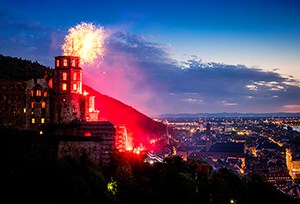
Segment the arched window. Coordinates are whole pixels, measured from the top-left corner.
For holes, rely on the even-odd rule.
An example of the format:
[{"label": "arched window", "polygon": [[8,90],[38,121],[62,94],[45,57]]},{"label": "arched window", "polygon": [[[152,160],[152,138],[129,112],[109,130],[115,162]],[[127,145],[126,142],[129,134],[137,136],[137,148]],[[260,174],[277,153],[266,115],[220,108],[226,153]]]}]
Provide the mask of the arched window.
[{"label": "arched window", "polygon": [[42,108],[46,108],[46,102],[43,101],[41,104],[41,106]]},{"label": "arched window", "polygon": [[77,80],[77,73],[75,71],[73,74],[73,80]]},{"label": "arched window", "polygon": [[67,80],[67,72],[63,72],[62,75],[62,80]]},{"label": "arched window", "polygon": [[35,102],[31,102],[31,107],[32,109],[35,108]]},{"label": "arched window", "polygon": [[36,96],[42,96],[42,91],[40,90],[36,90]]},{"label": "arched window", "polygon": [[63,62],[63,66],[66,67],[67,65],[67,59],[64,59]]},{"label": "arched window", "polygon": [[64,83],[62,85],[62,90],[65,91],[67,90],[67,85],[68,84]]},{"label": "arched window", "polygon": [[56,61],[56,67],[59,67],[60,64],[58,58]]},{"label": "arched window", "polygon": [[77,84],[73,84],[73,90],[76,91],[77,89]]},{"label": "arched window", "polygon": [[32,90],[30,90],[30,96],[33,97],[34,95],[34,91]]}]

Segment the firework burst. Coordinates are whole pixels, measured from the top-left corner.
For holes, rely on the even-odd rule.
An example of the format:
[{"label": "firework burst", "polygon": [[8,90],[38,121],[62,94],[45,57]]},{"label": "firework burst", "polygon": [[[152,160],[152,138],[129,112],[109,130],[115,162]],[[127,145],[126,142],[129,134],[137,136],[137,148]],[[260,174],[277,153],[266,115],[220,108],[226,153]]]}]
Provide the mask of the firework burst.
[{"label": "firework burst", "polygon": [[63,54],[69,56],[79,56],[82,64],[88,63],[92,64],[96,58],[100,57],[102,58],[104,54],[105,31],[103,27],[97,27],[91,23],[83,22],[68,30],[68,34],[65,38],[64,44],[62,46]]}]

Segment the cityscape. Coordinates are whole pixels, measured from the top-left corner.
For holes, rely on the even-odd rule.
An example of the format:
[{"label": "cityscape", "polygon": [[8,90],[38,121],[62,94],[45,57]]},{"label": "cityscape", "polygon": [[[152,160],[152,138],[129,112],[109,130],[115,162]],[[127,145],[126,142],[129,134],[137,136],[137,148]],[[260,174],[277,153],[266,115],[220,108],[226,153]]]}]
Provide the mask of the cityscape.
[{"label": "cityscape", "polygon": [[296,1],[221,1],[191,0],[186,3],[174,0],[143,2],[132,0],[104,2],[100,1],[83,2],[79,1],[23,2],[11,0],[0,2],[0,125],[1,165],[0,169],[1,201],[12,203],[52,204],[63,203],[85,204],[108,203],[187,203],[228,204],[273,203],[300,204],[300,81],[299,64],[300,4]]}]

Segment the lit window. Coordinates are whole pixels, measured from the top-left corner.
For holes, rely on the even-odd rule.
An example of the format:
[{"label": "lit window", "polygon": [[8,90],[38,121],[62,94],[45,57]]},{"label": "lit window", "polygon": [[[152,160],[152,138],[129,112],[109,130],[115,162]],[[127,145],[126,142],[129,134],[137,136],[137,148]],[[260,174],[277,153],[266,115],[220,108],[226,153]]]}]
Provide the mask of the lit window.
[{"label": "lit window", "polygon": [[32,118],[31,123],[34,124],[35,122],[35,118]]},{"label": "lit window", "polygon": [[40,131],[39,134],[42,135],[43,133],[43,131]]},{"label": "lit window", "polygon": [[44,124],[45,122],[45,118],[41,118],[41,123]]},{"label": "lit window", "polygon": [[48,95],[47,91],[44,91],[44,97],[47,97],[47,93]]},{"label": "lit window", "polygon": [[67,85],[68,84],[64,83],[62,85],[62,90],[65,91],[67,90]]},{"label": "lit window", "polygon": [[24,113],[26,113],[26,108],[23,109]]},{"label": "lit window", "polygon": [[35,102],[31,102],[31,108],[34,108],[35,106]]},{"label": "lit window", "polygon": [[42,91],[40,90],[36,90],[36,96],[41,96],[42,95]]},{"label": "lit window", "polygon": [[63,66],[65,66],[66,68],[67,64],[67,59],[64,59],[63,62]]},{"label": "lit window", "polygon": [[77,88],[77,84],[73,84],[73,89],[75,92]]},{"label": "lit window", "polygon": [[72,61],[72,67],[75,67],[76,65],[76,63],[74,59]]},{"label": "lit window", "polygon": [[75,73],[77,72],[73,73],[73,80],[77,80],[77,73]]},{"label": "lit window", "polygon": [[30,92],[30,96],[33,97],[34,95],[34,91],[32,89]]},{"label": "lit window", "polygon": [[42,102],[41,106],[43,107],[41,108],[46,108],[46,102]]},{"label": "lit window", "polygon": [[63,80],[67,80],[67,72],[63,72],[62,74],[62,78]]},{"label": "lit window", "polygon": [[56,67],[59,67],[59,60],[56,60]]}]

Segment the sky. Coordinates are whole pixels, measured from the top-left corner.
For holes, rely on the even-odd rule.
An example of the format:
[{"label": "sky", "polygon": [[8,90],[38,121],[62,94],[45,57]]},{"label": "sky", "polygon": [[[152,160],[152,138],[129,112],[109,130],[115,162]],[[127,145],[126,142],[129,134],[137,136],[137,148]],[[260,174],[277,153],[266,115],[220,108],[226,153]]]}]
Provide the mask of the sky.
[{"label": "sky", "polygon": [[195,0],[159,0],[144,1],[140,0],[100,1],[74,1],[0,0],[0,54],[31,60],[53,68],[55,56],[63,55],[61,47],[69,29],[84,21],[103,27],[109,34],[105,42],[105,55],[93,64],[84,66],[83,82],[102,93],[113,97],[150,116],[171,113],[209,113],[226,112],[257,113],[284,112],[300,112],[300,1],[296,0]]}]

